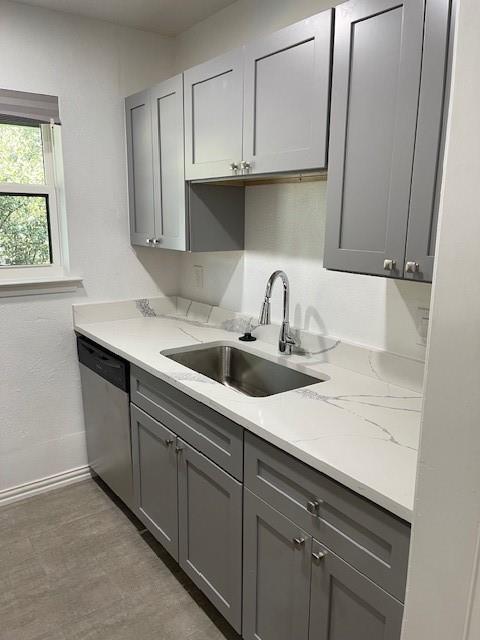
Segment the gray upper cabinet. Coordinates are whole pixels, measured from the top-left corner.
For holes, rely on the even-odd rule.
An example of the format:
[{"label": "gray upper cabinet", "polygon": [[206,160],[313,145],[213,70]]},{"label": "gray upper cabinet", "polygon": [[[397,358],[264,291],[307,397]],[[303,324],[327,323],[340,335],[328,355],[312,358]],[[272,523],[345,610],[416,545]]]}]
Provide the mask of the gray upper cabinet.
[{"label": "gray upper cabinet", "polygon": [[186,216],[184,158],[183,80],[181,74],[158,85],[151,90],[154,194],[155,204],[155,243],[166,249],[186,250]]},{"label": "gray upper cabinet", "polygon": [[174,433],[133,405],[131,405],[132,450],[133,468],[134,503],[136,514],[154,536],[169,552],[174,558],[178,560],[178,523],[177,500],[177,458],[175,450],[176,437]]},{"label": "gray upper cabinet", "polygon": [[248,640],[308,640],[308,628],[311,568],[311,554],[312,538],[299,527],[246,489],[244,493],[244,575],[243,598],[243,639]]},{"label": "gray upper cabinet", "polygon": [[235,175],[242,159],[243,67],[243,57],[242,50],[238,49],[197,66],[184,72],[185,110],[185,174],[187,180],[221,177]]},{"label": "gray upper cabinet", "polygon": [[290,26],[250,44],[246,45],[244,57],[244,86],[243,173],[264,173],[313,169],[326,167],[332,28],[333,11],[329,10]]},{"label": "gray upper cabinet", "polygon": [[[198,185],[185,183],[184,152],[184,115],[183,78],[181,74],[163,82],[149,90],[129,97],[125,101],[126,113],[127,151],[129,190],[129,207],[132,244],[173,250],[208,251],[242,250],[244,246],[244,188],[228,189],[221,185]],[[200,136],[201,144],[207,144],[207,138]],[[203,115],[200,120],[204,123]]]},{"label": "gray upper cabinet", "polygon": [[400,640],[403,612],[403,605],[366,578],[314,539],[312,547],[312,571],[309,640]]},{"label": "gray upper cabinet", "polygon": [[[423,255],[430,254],[434,234],[439,150],[441,135],[445,85],[449,14],[449,0],[368,0],[356,0],[339,6],[336,11],[330,136],[326,240],[324,265],[331,269],[401,278],[412,268],[411,261],[420,262]],[[432,261],[427,265],[414,267],[416,279],[430,280]]]},{"label": "gray upper cabinet", "polygon": [[179,439],[178,444],[179,498],[179,564],[189,576],[237,631],[241,631],[242,540],[242,485],[204,456]]},{"label": "gray upper cabinet", "polygon": [[183,88],[182,76],[179,75],[148,90],[129,97],[125,100],[126,116],[127,151],[131,240],[133,245],[160,246],[167,249],[186,250],[186,224],[184,162]]},{"label": "gray upper cabinet", "polygon": [[450,28],[450,0],[438,0],[426,3],[425,28],[425,36],[420,93],[417,135],[414,162],[404,275],[406,279],[432,281],[443,160],[443,137],[446,127],[442,126],[446,120],[448,84],[447,79],[449,73],[448,60],[451,47]]},{"label": "gray upper cabinet", "polygon": [[326,167],[333,11],[329,10],[302,21],[229,53],[184,72],[185,100],[185,117],[186,179],[192,180],[316,169]]},{"label": "gray upper cabinet", "polygon": [[423,2],[419,0],[356,0],[339,6],[336,11],[332,97],[332,112],[327,200],[327,216],[325,266],[332,269],[398,277],[403,271],[414,148],[423,41]]},{"label": "gray upper cabinet", "polygon": [[152,137],[152,114],[150,94],[150,89],[128,97],[125,101],[128,172],[129,205],[131,242],[136,245],[148,245],[155,236],[155,220],[153,174]]}]

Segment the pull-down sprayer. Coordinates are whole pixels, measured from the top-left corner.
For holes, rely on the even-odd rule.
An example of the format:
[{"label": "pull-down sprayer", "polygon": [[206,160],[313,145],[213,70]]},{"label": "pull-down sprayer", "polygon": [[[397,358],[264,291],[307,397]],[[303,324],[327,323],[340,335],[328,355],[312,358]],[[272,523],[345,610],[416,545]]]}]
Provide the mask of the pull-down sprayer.
[{"label": "pull-down sprayer", "polygon": [[283,316],[279,338],[279,352],[291,355],[293,346],[296,344],[294,338],[290,335],[289,314],[289,281],[285,272],[281,270],[276,270],[270,277],[267,282],[264,300],[262,304],[259,320],[259,325],[266,325],[271,323],[271,295],[273,285],[277,278],[281,279],[283,287]]}]

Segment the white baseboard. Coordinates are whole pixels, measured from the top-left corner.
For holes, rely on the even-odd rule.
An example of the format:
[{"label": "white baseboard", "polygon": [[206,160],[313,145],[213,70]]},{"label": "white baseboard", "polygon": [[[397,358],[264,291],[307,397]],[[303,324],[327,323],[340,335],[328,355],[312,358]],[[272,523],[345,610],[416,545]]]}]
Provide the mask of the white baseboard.
[{"label": "white baseboard", "polygon": [[15,502],[68,485],[76,483],[91,477],[90,470],[87,464],[67,471],[34,481],[0,491],[0,506],[2,506]]}]

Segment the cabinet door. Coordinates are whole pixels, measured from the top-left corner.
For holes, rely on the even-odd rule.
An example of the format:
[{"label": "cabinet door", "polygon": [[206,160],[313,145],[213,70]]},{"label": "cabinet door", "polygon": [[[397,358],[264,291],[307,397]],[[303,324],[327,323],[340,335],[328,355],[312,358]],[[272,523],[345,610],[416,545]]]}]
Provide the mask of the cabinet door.
[{"label": "cabinet door", "polygon": [[154,536],[177,561],[178,559],[178,519],[177,496],[177,457],[175,451],[175,435],[158,422],[133,405],[131,406],[132,445],[134,496],[135,510],[136,514]]},{"label": "cabinet door", "polygon": [[150,91],[148,90],[131,96],[125,99],[128,178],[129,207],[131,243],[135,245],[151,245],[155,236],[155,226],[153,174],[152,139],[152,124]]},{"label": "cabinet door", "polygon": [[242,541],[242,485],[197,451],[182,441],[178,440],[180,450],[178,455],[179,485],[179,564],[193,581],[205,594],[231,625],[240,633],[241,627]]},{"label": "cabinet door", "polygon": [[152,107],[153,161],[155,205],[155,241],[157,246],[168,249],[186,250],[186,217],[184,163],[184,128],[183,105],[183,79],[181,74],[158,85],[151,90]]},{"label": "cabinet door", "polygon": [[403,605],[334,554],[314,540],[312,547],[312,571],[309,640],[400,640],[403,611]]},{"label": "cabinet door", "polygon": [[421,67],[424,15],[424,3],[420,0],[353,0],[339,6],[336,11],[331,116],[329,171],[327,194],[327,220],[324,264],[327,268],[402,278],[409,205]]},{"label": "cabinet door", "polygon": [[312,539],[299,527],[244,488],[244,570],[243,601],[243,639],[248,640],[308,640],[308,629],[311,559],[311,547]]},{"label": "cabinet door", "polygon": [[249,173],[257,173],[312,169],[326,166],[331,50],[332,11],[329,10],[295,24],[246,46],[245,50],[243,159],[250,164]]},{"label": "cabinet door", "polygon": [[243,54],[240,48],[184,72],[185,108],[185,171],[187,180],[210,178],[235,175],[236,171],[231,168],[232,163],[238,166],[242,159],[243,67]]},{"label": "cabinet door", "polygon": [[450,20],[450,0],[434,0],[426,4],[424,45],[417,134],[412,182],[412,188],[405,263],[405,278],[414,280],[431,281],[433,276],[433,268],[443,161],[443,124],[446,117],[446,97],[449,44]]}]

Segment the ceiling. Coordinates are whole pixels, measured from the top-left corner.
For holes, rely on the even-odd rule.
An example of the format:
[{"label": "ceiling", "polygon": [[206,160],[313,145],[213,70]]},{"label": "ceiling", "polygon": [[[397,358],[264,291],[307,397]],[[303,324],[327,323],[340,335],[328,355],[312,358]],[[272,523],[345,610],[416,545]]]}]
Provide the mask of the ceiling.
[{"label": "ceiling", "polygon": [[26,4],[102,20],[122,25],[156,32],[163,35],[175,35],[181,32],[225,7],[231,4],[236,0],[19,0],[22,4]]}]

